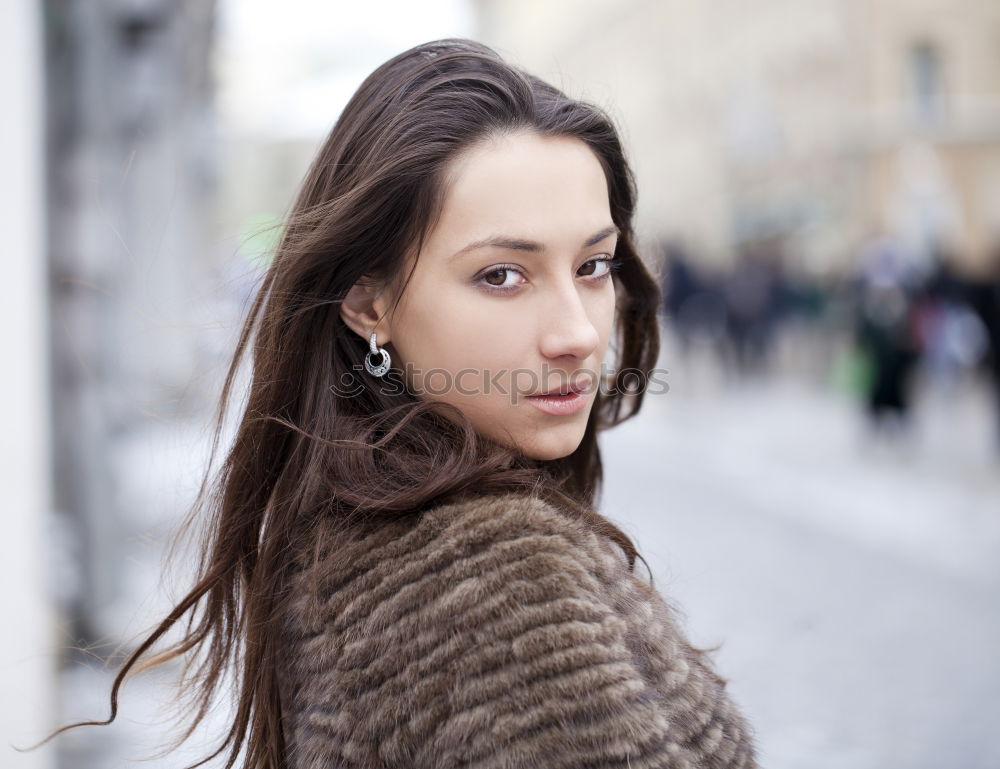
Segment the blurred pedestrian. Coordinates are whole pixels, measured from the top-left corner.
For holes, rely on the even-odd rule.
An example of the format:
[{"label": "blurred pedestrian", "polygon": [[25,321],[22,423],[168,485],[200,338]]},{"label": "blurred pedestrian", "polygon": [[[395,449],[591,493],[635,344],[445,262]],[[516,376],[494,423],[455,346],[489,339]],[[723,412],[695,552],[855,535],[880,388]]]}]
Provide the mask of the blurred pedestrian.
[{"label": "blurred pedestrian", "polygon": [[861,249],[859,271],[859,291],[855,335],[856,342],[863,347],[871,363],[871,380],[866,404],[867,412],[876,431],[898,434],[909,430],[912,375],[919,357],[919,348],[916,340],[912,298],[915,276],[911,270],[902,247],[891,238],[883,237],[869,242]]},{"label": "blurred pedestrian", "polygon": [[692,301],[701,290],[701,283],[683,247],[675,241],[668,241],[664,247],[662,295],[663,299],[663,313],[667,326],[675,332],[685,358],[688,354],[694,337],[698,330],[699,316],[691,311]]},{"label": "blurred pedestrian", "polygon": [[781,297],[778,282],[778,254],[763,243],[756,243],[742,247],[737,263],[724,277],[722,287],[726,310],[726,328],[731,370],[741,377],[765,372],[774,332],[780,312]]},{"label": "blurred pedestrian", "polygon": [[998,240],[992,250],[985,275],[981,280],[975,281],[969,292],[972,306],[982,321],[986,331],[988,352],[987,357],[987,368],[992,390],[996,416],[996,447],[1000,453],[1000,240]]}]

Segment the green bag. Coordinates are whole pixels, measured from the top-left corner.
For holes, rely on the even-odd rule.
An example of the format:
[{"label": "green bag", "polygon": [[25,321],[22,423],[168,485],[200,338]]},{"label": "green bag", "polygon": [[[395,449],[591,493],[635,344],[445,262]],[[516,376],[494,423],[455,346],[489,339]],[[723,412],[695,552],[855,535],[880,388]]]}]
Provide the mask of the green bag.
[{"label": "green bag", "polygon": [[854,342],[842,347],[835,355],[831,371],[831,384],[835,390],[858,399],[862,399],[870,394],[873,383],[874,373],[874,367],[871,352],[867,347]]}]

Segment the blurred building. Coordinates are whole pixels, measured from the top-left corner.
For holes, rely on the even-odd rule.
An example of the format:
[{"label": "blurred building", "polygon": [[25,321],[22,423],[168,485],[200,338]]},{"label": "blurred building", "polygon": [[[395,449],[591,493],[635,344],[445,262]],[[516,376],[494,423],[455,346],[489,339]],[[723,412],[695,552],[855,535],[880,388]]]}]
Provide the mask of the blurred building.
[{"label": "blurred building", "polygon": [[208,290],[212,259],[210,229],[214,191],[213,90],[208,63],[212,36],[213,2],[156,0],[55,0],[43,4],[47,111],[48,252],[50,266],[55,508],[70,547],[54,557],[62,599],[69,610],[74,641],[116,640],[123,624],[109,614],[118,598],[128,602],[125,541],[148,533],[148,516],[127,495],[135,474],[116,462],[134,437],[154,425],[201,410],[208,388],[201,392],[195,374],[199,369],[198,297]]},{"label": "blurred building", "polygon": [[481,39],[519,63],[579,95],[609,107],[619,120],[638,174],[641,233],[652,241],[679,235],[707,261],[726,264],[742,241],[778,236],[796,256],[796,265],[816,274],[843,272],[852,262],[858,246],[878,231],[890,231],[907,244],[915,260],[927,259],[933,246],[941,243],[955,252],[959,267],[973,273],[983,269],[991,243],[1000,230],[1000,5],[992,0],[826,0],[804,3],[791,0],[675,0],[668,2],[477,0]]}]

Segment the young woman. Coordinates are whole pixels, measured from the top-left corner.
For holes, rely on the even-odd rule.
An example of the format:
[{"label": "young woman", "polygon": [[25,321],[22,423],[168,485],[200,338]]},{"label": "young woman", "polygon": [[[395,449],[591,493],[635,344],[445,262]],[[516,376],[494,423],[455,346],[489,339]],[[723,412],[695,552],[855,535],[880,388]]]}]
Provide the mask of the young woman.
[{"label": "young woman", "polygon": [[[125,663],[111,691],[111,718],[116,716],[118,687],[129,674],[186,654],[190,685],[201,703],[191,723],[198,724],[230,669],[237,672],[234,722],[215,757],[228,749],[228,764],[273,769],[408,767],[756,767],[752,733],[705,653],[687,643],[672,606],[634,571],[637,551],[627,536],[595,510],[602,475],[596,434],[637,413],[657,357],[659,288],[636,252],[633,231],[635,183],[609,116],[503,61],[491,48],[467,39],[444,39],[420,45],[389,60],[367,78],[347,105],[308,171],[244,329],[221,397],[219,427],[242,354],[252,349],[252,374],[242,422],[210,493],[198,496],[212,514],[198,583]],[[136,667],[143,654],[188,614],[183,639]]]}]

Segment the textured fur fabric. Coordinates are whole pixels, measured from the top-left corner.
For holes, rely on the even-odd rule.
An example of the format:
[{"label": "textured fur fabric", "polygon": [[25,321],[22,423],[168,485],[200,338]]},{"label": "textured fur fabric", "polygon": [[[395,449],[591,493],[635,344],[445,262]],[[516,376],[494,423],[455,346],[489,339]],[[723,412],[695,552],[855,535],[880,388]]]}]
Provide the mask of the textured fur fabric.
[{"label": "textured fur fabric", "polygon": [[379,768],[438,769],[612,768],[757,767],[753,733],[703,654],[691,647],[680,628],[675,611],[653,588],[630,572],[623,551],[582,521],[568,518],[540,499],[518,493],[440,505],[406,522],[384,523],[350,535],[322,528],[292,583],[278,668],[289,769]]}]

